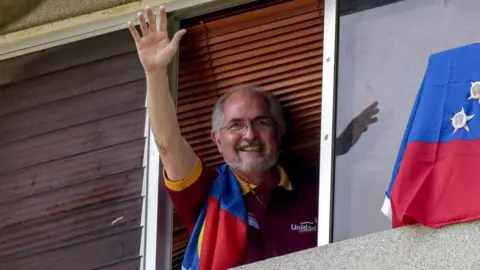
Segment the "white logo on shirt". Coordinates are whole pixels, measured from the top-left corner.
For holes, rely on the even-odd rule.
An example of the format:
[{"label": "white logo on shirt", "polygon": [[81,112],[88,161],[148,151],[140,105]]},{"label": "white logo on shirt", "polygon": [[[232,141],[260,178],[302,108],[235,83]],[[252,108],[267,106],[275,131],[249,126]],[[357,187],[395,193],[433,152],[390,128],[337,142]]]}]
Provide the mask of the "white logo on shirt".
[{"label": "white logo on shirt", "polygon": [[291,224],[291,230],[296,231],[300,233],[308,232],[312,232],[317,231],[317,227],[316,223],[312,222],[302,222],[298,224]]}]

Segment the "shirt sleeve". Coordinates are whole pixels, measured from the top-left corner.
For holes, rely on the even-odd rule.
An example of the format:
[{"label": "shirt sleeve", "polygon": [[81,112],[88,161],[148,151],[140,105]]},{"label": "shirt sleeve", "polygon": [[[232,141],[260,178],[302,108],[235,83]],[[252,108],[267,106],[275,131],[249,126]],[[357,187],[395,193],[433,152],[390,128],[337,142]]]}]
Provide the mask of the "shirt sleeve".
[{"label": "shirt sleeve", "polygon": [[191,232],[196,222],[196,220],[201,209],[207,198],[210,189],[217,176],[215,169],[206,166],[200,158],[198,158],[194,169],[186,178],[179,181],[170,181],[167,176],[165,170],[163,170],[164,182],[175,209],[180,219],[189,229]]}]

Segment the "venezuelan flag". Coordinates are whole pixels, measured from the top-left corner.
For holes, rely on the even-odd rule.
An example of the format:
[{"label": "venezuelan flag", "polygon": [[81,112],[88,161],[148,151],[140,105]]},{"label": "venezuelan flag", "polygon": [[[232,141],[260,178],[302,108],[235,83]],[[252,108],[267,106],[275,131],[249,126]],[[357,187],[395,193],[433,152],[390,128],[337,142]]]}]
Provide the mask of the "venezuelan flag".
[{"label": "venezuelan flag", "polygon": [[431,55],[426,72],[411,113],[396,161],[382,211],[392,218],[392,228],[416,223],[435,228],[455,223],[471,221],[480,218],[480,49],[480,44],[471,44]]}]

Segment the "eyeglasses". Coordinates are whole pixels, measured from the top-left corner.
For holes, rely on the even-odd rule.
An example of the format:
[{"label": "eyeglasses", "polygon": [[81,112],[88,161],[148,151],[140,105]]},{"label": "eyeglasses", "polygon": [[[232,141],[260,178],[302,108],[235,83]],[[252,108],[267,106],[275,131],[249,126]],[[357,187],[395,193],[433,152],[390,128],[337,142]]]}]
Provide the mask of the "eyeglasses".
[{"label": "eyeglasses", "polygon": [[251,120],[237,119],[231,120],[229,124],[221,128],[221,130],[224,130],[231,133],[237,133],[246,131],[249,126],[254,130],[257,131],[269,131],[273,129],[275,125],[275,121],[267,117],[261,117]]}]

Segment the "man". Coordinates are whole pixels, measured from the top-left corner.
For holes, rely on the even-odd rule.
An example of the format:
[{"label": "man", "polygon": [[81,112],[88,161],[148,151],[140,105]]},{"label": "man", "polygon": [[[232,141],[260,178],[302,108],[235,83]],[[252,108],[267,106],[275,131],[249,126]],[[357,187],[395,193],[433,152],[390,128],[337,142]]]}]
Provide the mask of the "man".
[{"label": "man", "polygon": [[[316,246],[316,239],[318,195],[318,172],[314,170],[292,171],[277,164],[280,143],[285,132],[285,124],[278,101],[258,87],[251,85],[238,86],[219,99],[213,110],[211,137],[224,159],[226,164],[217,168],[208,168],[195,154],[191,147],[181,135],[174,105],[170,96],[167,72],[167,67],[176,52],[185,30],[176,32],[170,43],[168,39],[165,8],[160,8],[160,24],[157,29],[152,10],[147,7],[144,14],[137,15],[142,35],[129,22],[129,28],[136,44],[140,60],[146,72],[147,90],[147,106],[155,139],[163,162],[165,183],[175,208],[181,219],[191,232],[191,236],[182,266],[187,269],[225,269]],[[343,137],[349,144],[342,144],[341,154],[345,154],[372,120],[371,116],[378,111],[374,105],[362,118],[363,122],[353,121],[348,128],[351,132]]]}]

